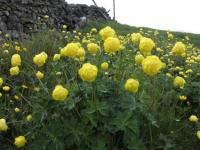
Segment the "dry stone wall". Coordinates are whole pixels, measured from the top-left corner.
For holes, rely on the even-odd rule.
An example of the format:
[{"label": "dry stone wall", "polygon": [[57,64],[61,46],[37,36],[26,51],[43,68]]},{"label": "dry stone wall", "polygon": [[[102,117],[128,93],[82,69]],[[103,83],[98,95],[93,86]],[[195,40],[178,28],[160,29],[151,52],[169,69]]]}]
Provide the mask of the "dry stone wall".
[{"label": "dry stone wall", "polygon": [[89,20],[106,20],[110,19],[110,18],[108,14],[104,8],[101,8],[93,6],[81,5],[77,5],[69,4],[63,0],[0,0],[0,31],[5,32],[3,33],[8,33],[12,36],[11,37],[16,39],[18,38],[25,37],[30,34],[34,30],[38,28],[38,24],[37,26],[36,22],[38,19],[38,17],[43,17],[46,15],[50,16],[48,21],[56,28],[60,28],[63,25],[68,25],[70,29],[72,29],[76,27],[83,18]]}]

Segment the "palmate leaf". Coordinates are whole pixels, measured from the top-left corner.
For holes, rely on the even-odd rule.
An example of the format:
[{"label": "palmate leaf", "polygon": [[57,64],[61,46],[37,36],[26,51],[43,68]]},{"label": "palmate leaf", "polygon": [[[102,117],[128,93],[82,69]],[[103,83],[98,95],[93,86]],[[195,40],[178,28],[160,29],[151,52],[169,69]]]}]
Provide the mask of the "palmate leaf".
[{"label": "palmate leaf", "polygon": [[129,130],[126,130],[124,133],[123,141],[125,145],[125,147],[131,150],[146,150],[146,148],[143,142],[139,137],[139,136],[135,134]]},{"label": "palmate leaf", "polygon": [[[97,127],[97,123],[101,120],[98,119],[100,119],[99,117],[107,116],[108,115],[108,111],[109,107],[108,108],[107,102],[103,101],[95,100],[97,101],[89,101],[89,103],[86,108],[81,111],[81,114],[86,118],[84,118],[87,123],[87,118],[89,122],[95,127]],[[102,119],[101,121],[103,121]]]},{"label": "palmate leaf", "polygon": [[91,150],[107,150],[106,145],[106,138],[102,137],[97,137],[99,138],[93,139],[93,143],[89,146]]},{"label": "palmate leaf", "polygon": [[106,101],[102,101],[96,100],[92,101],[92,99],[89,103],[89,106],[83,110],[83,113],[86,114],[92,114],[96,112],[104,116],[108,115],[107,114],[108,108],[109,108]]},{"label": "palmate leaf", "polygon": [[118,112],[116,115],[116,117],[111,121],[113,121],[113,125],[115,126],[117,130],[122,130],[123,131],[127,128],[129,124],[129,120],[132,116],[132,111],[126,111],[122,112]]}]

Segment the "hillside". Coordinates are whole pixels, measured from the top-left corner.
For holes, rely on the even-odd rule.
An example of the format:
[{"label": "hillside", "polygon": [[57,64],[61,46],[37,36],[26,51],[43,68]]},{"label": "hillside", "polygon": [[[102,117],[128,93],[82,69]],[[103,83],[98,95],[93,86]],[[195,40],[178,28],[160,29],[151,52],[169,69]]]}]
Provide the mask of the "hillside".
[{"label": "hillside", "polygon": [[[110,21],[106,22],[100,21],[89,21],[80,28],[71,30],[65,25],[58,28],[44,24],[32,36],[22,41],[13,40],[7,33],[1,33],[2,40],[0,44],[0,150],[13,150],[17,149],[32,150],[145,150],[198,150],[200,145],[200,125],[199,121],[200,113],[200,50],[199,35],[184,33],[177,33],[169,31],[162,31],[146,28],[137,28]],[[44,21],[49,21],[52,17],[45,17]]]}]

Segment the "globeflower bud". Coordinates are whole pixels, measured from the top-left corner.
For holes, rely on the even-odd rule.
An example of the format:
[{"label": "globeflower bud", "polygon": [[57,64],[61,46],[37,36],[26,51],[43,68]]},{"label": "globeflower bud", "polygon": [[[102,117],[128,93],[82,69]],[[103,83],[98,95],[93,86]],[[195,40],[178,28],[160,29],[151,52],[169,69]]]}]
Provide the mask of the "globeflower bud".
[{"label": "globeflower bud", "polygon": [[45,75],[41,72],[39,70],[36,74],[36,76],[39,80],[43,78],[44,76]]},{"label": "globeflower bud", "polygon": [[14,143],[18,149],[19,148],[24,147],[27,142],[25,137],[23,136],[19,136],[15,138],[15,142]]},{"label": "globeflower bud", "polygon": [[139,43],[141,38],[142,38],[142,35],[139,33],[134,33],[131,35],[132,41],[134,44],[138,44]]},{"label": "globeflower bud", "polygon": [[53,61],[57,61],[60,60],[61,55],[59,54],[55,54],[53,58]]},{"label": "globeflower bud", "polygon": [[3,84],[3,78],[0,78],[0,86],[4,85]]},{"label": "globeflower bud", "polygon": [[9,91],[10,89],[10,87],[8,86],[3,86],[3,90],[5,91]]},{"label": "globeflower bud", "polygon": [[153,49],[155,46],[155,44],[153,40],[149,38],[143,37],[142,37],[140,41],[139,48],[141,52],[146,53],[150,53]]},{"label": "globeflower bud", "polygon": [[189,117],[189,121],[194,122],[198,122],[198,117],[196,115],[192,115]]},{"label": "globeflower bud", "polygon": [[99,46],[97,44],[93,43],[89,43],[87,46],[88,52],[93,55],[95,55],[99,49]]},{"label": "globeflower bud", "polygon": [[0,118],[0,131],[7,131],[8,127],[6,123],[6,120],[2,118],[1,120]]},{"label": "globeflower bud", "polygon": [[179,56],[183,56],[184,52],[185,54],[186,48],[185,44],[181,43],[183,42],[177,42],[174,46],[172,50],[172,52]]},{"label": "globeflower bud", "polygon": [[140,54],[139,54],[135,56],[135,60],[136,64],[139,64],[137,65],[141,64],[144,59],[144,56]]},{"label": "globeflower bud", "polygon": [[77,56],[78,52],[78,51],[80,47],[77,43],[70,43],[68,44],[67,45],[67,46],[61,49],[60,52],[61,56],[69,57],[73,58]]},{"label": "globeflower bud", "polygon": [[200,140],[200,129],[199,132],[198,130],[196,134],[198,139]]},{"label": "globeflower bud", "polygon": [[109,66],[110,65],[106,62],[104,62],[101,64],[101,68],[104,70],[107,70]]},{"label": "globeflower bud", "polygon": [[35,64],[39,67],[43,66],[45,64],[48,57],[46,53],[45,52],[41,52],[41,53],[34,56],[33,60],[34,64]]},{"label": "globeflower bud", "polygon": [[17,66],[15,67],[10,68],[10,74],[11,76],[15,76],[19,74],[19,67]]},{"label": "globeflower bud", "polygon": [[173,85],[174,84],[175,87],[184,88],[184,86],[186,82],[182,77],[178,76],[174,79]]},{"label": "globeflower bud", "polygon": [[21,64],[21,58],[19,54],[16,54],[12,55],[11,62],[11,64],[14,68],[16,66],[20,66]]},{"label": "globeflower bud", "polygon": [[99,33],[103,40],[105,40],[109,37],[114,37],[115,35],[115,30],[108,26],[106,27],[102,29],[101,29]]}]

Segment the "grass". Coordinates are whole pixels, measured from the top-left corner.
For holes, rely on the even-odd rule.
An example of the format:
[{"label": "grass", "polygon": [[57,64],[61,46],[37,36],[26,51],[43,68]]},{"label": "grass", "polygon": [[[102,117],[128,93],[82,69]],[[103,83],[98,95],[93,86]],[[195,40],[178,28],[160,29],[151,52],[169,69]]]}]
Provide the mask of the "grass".
[{"label": "grass", "polygon": [[[80,31],[87,32],[92,28],[94,27],[98,29],[98,30],[106,26],[110,26],[115,29],[118,33],[120,35],[124,35],[129,34],[134,32],[138,32],[140,28],[143,28],[143,31],[147,32],[148,30],[155,31],[155,30],[159,31],[159,32],[161,36],[166,34],[166,32],[165,30],[161,30],[153,29],[145,27],[136,27],[124,24],[121,24],[115,21],[103,21],[99,22],[95,21],[91,21]],[[181,32],[176,32],[170,31],[178,38],[185,38],[186,35],[189,36],[189,37],[191,41],[195,46],[200,47],[200,34],[187,33]]]}]

